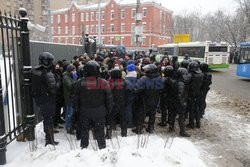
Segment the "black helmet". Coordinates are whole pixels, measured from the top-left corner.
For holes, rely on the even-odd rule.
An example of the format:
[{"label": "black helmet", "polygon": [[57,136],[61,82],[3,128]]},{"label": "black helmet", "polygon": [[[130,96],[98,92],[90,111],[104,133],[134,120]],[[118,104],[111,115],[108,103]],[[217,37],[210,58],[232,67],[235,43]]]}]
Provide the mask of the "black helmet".
[{"label": "black helmet", "polygon": [[181,63],[181,67],[188,69],[189,63],[191,63],[187,60],[183,60]]},{"label": "black helmet", "polygon": [[208,64],[204,62],[200,64],[200,68],[202,72],[208,72],[208,68],[209,70],[208,65]]},{"label": "black helmet", "polygon": [[177,80],[185,82],[188,80],[188,73],[187,69],[181,67],[181,68],[178,69],[176,75]]},{"label": "black helmet", "polygon": [[51,53],[47,52],[44,52],[40,54],[39,57],[39,65],[41,65],[47,68],[52,66],[53,65],[54,57]]},{"label": "black helmet", "polygon": [[179,61],[178,60],[178,56],[174,55],[173,57],[172,55],[172,63],[175,62]]},{"label": "black helmet", "polygon": [[98,70],[100,70],[100,66],[96,61],[92,60],[90,61],[89,61],[85,64],[84,68],[85,76],[90,77],[96,77],[98,76],[100,71]]},{"label": "black helmet", "polygon": [[192,72],[197,73],[201,73],[200,69],[199,68],[199,64],[195,61],[194,61],[190,63],[189,66],[189,71]]},{"label": "black helmet", "polygon": [[122,72],[118,69],[113,69],[110,74],[112,80],[113,79],[121,79],[122,77]]},{"label": "black helmet", "polygon": [[156,65],[154,64],[149,64],[145,66],[144,65],[143,69],[146,74],[148,74],[157,73],[158,71],[158,69]]},{"label": "black helmet", "polygon": [[198,63],[199,66],[201,64],[199,60],[195,59],[193,61]]},{"label": "black helmet", "polygon": [[165,77],[172,77],[174,75],[174,71],[173,67],[169,65],[170,66],[166,66],[163,70],[163,74],[164,72]]}]

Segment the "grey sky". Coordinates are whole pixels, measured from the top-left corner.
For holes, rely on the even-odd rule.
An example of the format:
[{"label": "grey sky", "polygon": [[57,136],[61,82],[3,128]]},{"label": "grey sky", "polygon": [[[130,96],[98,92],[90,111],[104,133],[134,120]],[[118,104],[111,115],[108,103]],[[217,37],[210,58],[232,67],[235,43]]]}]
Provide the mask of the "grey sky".
[{"label": "grey sky", "polygon": [[159,0],[164,6],[173,11],[174,11],[174,14],[178,14],[185,10],[187,11],[191,11],[196,10],[202,11],[202,13],[214,12],[215,11],[218,9],[224,10],[225,11],[229,13],[234,12],[237,7],[237,2],[236,4],[235,0]]}]

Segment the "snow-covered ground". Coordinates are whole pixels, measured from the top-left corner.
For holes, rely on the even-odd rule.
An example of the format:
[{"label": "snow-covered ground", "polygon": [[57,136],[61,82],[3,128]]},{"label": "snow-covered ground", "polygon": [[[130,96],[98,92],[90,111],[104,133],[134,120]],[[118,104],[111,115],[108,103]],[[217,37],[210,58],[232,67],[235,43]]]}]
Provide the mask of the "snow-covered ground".
[{"label": "snow-covered ground", "polygon": [[[208,97],[208,106],[205,117],[202,121],[202,129],[188,130],[192,137],[190,138],[181,138],[173,134],[167,133],[167,128],[163,128],[157,127],[155,135],[151,135],[139,136],[142,141],[139,145],[144,145],[145,148],[138,148],[138,136],[130,132],[128,138],[122,138],[118,133],[118,139],[114,137],[113,140],[107,140],[107,148],[103,150],[94,151],[96,144],[92,139],[88,149],[80,150],[79,143],[73,136],[66,135],[64,130],[61,130],[61,133],[55,135],[55,137],[60,143],[55,150],[51,147],[44,147],[44,136],[41,123],[36,129],[37,140],[34,145],[38,145],[36,151],[30,152],[29,143],[13,143],[8,147],[7,156],[7,166],[14,167],[44,167],[50,166],[71,167],[86,166],[90,167],[105,166],[117,166],[121,167],[134,166],[152,167],[169,166],[188,166],[192,167],[209,166],[250,166],[250,104],[239,100],[235,101],[220,94],[212,91]],[[143,142],[148,139],[148,142]]]}]

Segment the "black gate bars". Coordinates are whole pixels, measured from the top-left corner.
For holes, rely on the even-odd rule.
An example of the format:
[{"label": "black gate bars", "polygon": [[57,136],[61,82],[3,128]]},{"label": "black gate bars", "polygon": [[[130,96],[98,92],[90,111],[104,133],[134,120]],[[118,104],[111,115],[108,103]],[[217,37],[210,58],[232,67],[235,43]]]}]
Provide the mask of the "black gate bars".
[{"label": "black gate bars", "polygon": [[32,141],[35,139],[34,130],[34,114],[32,102],[31,92],[31,84],[29,75],[31,68],[30,60],[29,37],[29,31],[27,26],[29,19],[25,16],[27,16],[26,10],[22,8],[19,11],[21,18],[15,16],[7,15],[5,11],[3,14],[0,10],[0,43],[2,47],[0,50],[0,165],[6,164],[6,147],[7,145],[25,132],[27,141]]}]

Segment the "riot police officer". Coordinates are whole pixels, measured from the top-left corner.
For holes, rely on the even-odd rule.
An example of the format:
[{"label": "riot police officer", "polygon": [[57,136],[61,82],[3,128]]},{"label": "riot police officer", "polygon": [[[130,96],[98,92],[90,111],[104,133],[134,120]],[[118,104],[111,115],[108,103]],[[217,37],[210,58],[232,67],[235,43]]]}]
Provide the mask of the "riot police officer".
[{"label": "riot police officer", "polygon": [[200,128],[200,116],[199,103],[199,99],[201,96],[201,90],[203,78],[203,75],[200,70],[199,65],[196,61],[194,61],[189,64],[189,71],[191,75],[191,78],[188,91],[189,91],[188,96],[189,94],[189,104],[188,102],[189,108],[189,122],[188,127],[193,129],[194,127],[194,118],[196,121],[196,127],[199,128]]},{"label": "riot police officer", "polygon": [[80,113],[80,117],[82,129],[81,134],[81,148],[87,148],[89,143],[89,130],[93,127],[94,132],[96,140],[97,140],[99,149],[102,149],[106,147],[105,134],[104,130],[105,124],[105,118],[106,114],[111,112],[113,105],[113,101],[111,89],[105,80],[98,77],[100,72],[100,68],[99,64],[95,61],[91,60],[92,61],[87,62],[83,69],[85,73],[83,78],[77,81],[75,89],[79,92],[74,95],[74,102],[75,107]]},{"label": "riot police officer", "polygon": [[201,89],[200,108],[199,106],[201,117],[204,115],[206,107],[206,98],[207,94],[210,89],[210,85],[212,84],[212,75],[208,73],[209,67],[208,69],[208,64],[204,63],[201,63],[200,68],[203,74],[203,79]]},{"label": "riot police officer", "polygon": [[189,82],[189,78],[188,71],[184,68],[179,68],[176,74],[176,81],[175,88],[176,94],[174,102],[174,112],[169,115],[171,116],[170,123],[170,131],[174,131],[175,120],[177,113],[178,115],[178,121],[180,129],[180,136],[185,137],[190,137],[190,136],[187,132],[186,134],[184,123],[184,115],[186,110],[187,104],[187,94],[186,83]]},{"label": "riot police officer", "polygon": [[[167,125],[167,122],[170,123],[171,114],[173,114],[174,110],[174,97],[176,93],[175,87],[176,81],[174,78],[174,71],[173,67],[169,65],[170,66],[166,66],[162,71],[164,75],[163,81],[164,85],[164,89],[162,90],[160,103],[162,115],[161,116],[161,122],[158,124],[163,127]],[[168,122],[167,119],[167,112],[168,114]],[[169,130],[172,131],[172,129]]]},{"label": "riot police officer", "polygon": [[45,142],[46,140],[45,146],[49,145],[49,144],[53,145],[57,145],[59,143],[54,140],[53,123],[53,117],[55,113],[55,106],[56,108],[55,98],[57,87],[56,81],[54,75],[51,70],[52,70],[52,68],[54,57],[51,53],[47,52],[44,52],[40,54],[39,59],[39,66],[35,67],[31,72],[32,89],[32,93],[35,100],[37,106],[39,107],[44,120],[43,121],[45,136]]},{"label": "riot police officer", "polygon": [[158,70],[157,66],[153,64],[150,64],[143,67],[146,76],[144,76],[140,79],[138,80],[137,85],[137,97],[143,97],[144,110],[145,111],[141,113],[137,111],[136,112],[136,123],[137,125],[135,130],[134,131],[135,133],[140,134],[142,129],[142,125],[144,121],[145,116],[148,115],[149,117],[148,126],[146,130],[147,132],[152,133],[153,133],[154,129],[156,110],[158,103],[159,105],[160,92],[163,88],[163,82],[158,71]]}]

